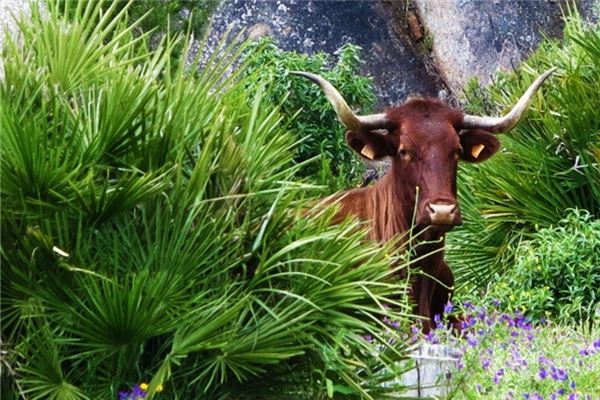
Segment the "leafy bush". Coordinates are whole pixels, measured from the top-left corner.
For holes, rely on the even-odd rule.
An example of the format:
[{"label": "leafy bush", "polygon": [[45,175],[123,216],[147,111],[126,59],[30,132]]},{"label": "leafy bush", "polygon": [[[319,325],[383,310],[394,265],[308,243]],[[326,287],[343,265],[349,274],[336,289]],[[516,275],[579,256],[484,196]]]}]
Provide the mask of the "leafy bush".
[{"label": "leafy bush", "polygon": [[170,0],[165,2],[150,0],[135,0],[129,8],[129,16],[134,20],[139,20],[144,16],[140,26],[143,32],[154,30],[165,33],[168,31],[172,34],[182,32],[186,30],[189,23],[191,31],[197,37],[202,37],[207,27],[211,15],[220,3],[220,0],[202,0],[198,1],[176,0]]},{"label": "leafy bush", "polygon": [[521,243],[516,251],[515,264],[508,273],[501,277],[497,277],[489,286],[486,298],[499,300],[503,309],[510,311],[521,309],[529,317],[537,320],[550,317],[555,321],[573,324],[587,322],[591,325],[595,318],[600,318],[600,220],[593,220],[587,211],[571,210],[566,218],[560,221],[559,226],[542,229],[533,235],[531,240]]},{"label": "leafy bush", "polygon": [[[264,99],[264,90],[247,91],[248,81],[239,79],[246,66],[231,74],[227,73],[243,49],[233,45],[221,48],[199,73],[196,62],[186,71],[183,61],[171,66],[171,55],[179,39],[166,36],[154,50],[147,49],[147,32],[138,37],[115,1],[105,10],[100,2],[66,2],[74,8],[72,24],[51,2],[46,16],[34,7],[31,23],[21,23],[22,35],[19,42],[9,41],[3,51],[5,78],[0,84],[1,218],[2,386],[2,399],[107,399],[130,395],[148,381],[147,397],[170,398],[319,398],[335,392],[357,397],[372,397],[391,388],[377,384],[387,378],[380,370],[404,355],[402,346],[378,354],[373,346],[386,346],[384,316],[405,325],[410,308],[405,302],[406,284],[395,279],[395,271],[405,267],[386,254],[390,249],[367,244],[357,221],[331,227],[331,213],[312,217],[296,212],[305,186],[292,179],[299,167],[293,163],[294,139],[284,131],[279,110]],[[372,343],[362,339],[367,333],[376,339]]]},{"label": "leafy bush", "polygon": [[[295,159],[297,163],[304,163],[299,175],[311,177],[314,182],[346,188],[360,181],[364,167],[358,157],[354,155],[345,142],[345,130],[338,120],[333,108],[317,85],[303,78],[289,74],[290,71],[299,70],[316,73],[326,78],[342,93],[349,105],[355,107],[364,113],[369,112],[375,101],[371,79],[360,75],[358,71],[361,62],[359,57],[360,47],[346,43],[337,52],[338,59],[335,65],[326,53],[318,53],[310,56],[281,50],[268,38],[251,46],[246,56],[249,68],[245,71],[252,78],[248,80],[248,91],[253,92],[263,85],[268,84],[268,99],[275,105],[281,105],[281,113],[288,129],[298,141]],[[319,158],[320,162],[305,163],[315,157]]]},{"label": "leafy bush", "polygon": [[546,41],[535,54],[514,73],[500,75],[496,83],[484,91],[471,88],[469,101],[472,113],[493,115],[505,112],[540,72],[554,66],[559,68],[534,101],[524,121],[510,133],[500,136],[504,149],[488,162],[475,165],[463,165],[459,174],[459,194],[465,225],[449,235],[448,257],[461,283],[482,287],[497,273],[501,273],[515,264],[515,250],[521,240],[530,238],[537,230],[557,223],[569,208],[587,209],[593,216],[600,217],[600,97],[600,31],[597,27],[585,28],[577,14],[573,14],[566,20],[565,37],[562,43]]},{"label": "leafy bush", "polygon": [[446,345],[457,351],[456,368],[452,371],[448,386],[451,392],[448,398],[453,400],[468,399],[486,400],[509,399],[539,400],[546,399],[595,399],[600,391],[600,382],[597,378],[600,373],[600,331],[584,333],[552,324],[534,324],[520,312],[502,313],[496,310],[497,302],[477,306],[466,301],[463,305],[463,331],[458,336],[454,330],[441,328],[426,336],[417,333],[417,338],[427,343]]},{"label": "leafy bush", "polygon": [[[150,32],[157,35],[169,33],[174,34],[185,32],[189,28],[196,37],[201,37],[205,32],[211,15],[219,4],[221,0],[201,0],[197,1],[175,0],[164,1],[148,0],[116,0],[115,13],[126,8],[130,19],[140,21],[136,29],[137,33]],[[59,10],[65,11],[67,16],[76,17],[75,7],[68,5],[73,0],[59,0],[57,4]],[[105,8],[110,8],[115,0],[90,0]]]}]

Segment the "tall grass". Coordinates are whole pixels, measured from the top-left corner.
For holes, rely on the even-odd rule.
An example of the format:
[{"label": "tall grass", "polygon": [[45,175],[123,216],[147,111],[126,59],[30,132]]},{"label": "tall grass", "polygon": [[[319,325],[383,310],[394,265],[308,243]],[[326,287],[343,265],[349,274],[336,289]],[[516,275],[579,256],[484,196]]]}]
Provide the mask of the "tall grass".
[{"label": "tall grass", "polygon": [[[132,35],[137,22],[129,23],[126,7],[103,9],[103,3],[82,1],[51,4],[44,16],[35,8],[30,22],[20,21],[21,41],[9,41],[2,51],[6,78],[0,84],[2,276],[2,341],[3,345],[2,398],[53,399],[116,398],[118,392],[142,381],[149,381],[148,398],[154,397],[159,384],[165,387],[159,398],[319,398],[334,394],[372,398],[399,388],[379,383],[394,376],[381,372],[404,355],[402,343],[383,351],[395,334],[387,330],[384,317],[407,324],[406,284],[397,280],[396,273],[405,266],[389,255],[391,248],[380,248],[363,241],[363,228],[355,221],[332,227],[330,211],[307,215],[303,199],[310,187],[292,179],[300,166],[292,162],[296,143],[282,127],[279,110],[265,102],[262,89],[249,93],[240,77],[244,63],[231,75],[226,74],[244,48],[242,44],[222,45],[199,73],[195,63],[186,68],[187,49],[174,67],[170,53],[179,42],[189,49],[188,39],[166,36],[154,51],[146,48],[147,34]],[[362,339],[371,334],[373,343]]]},{"label": "tall grass", "polygon": [[586,27],[574,9],[567,18],[563,41],[546,41],[535,54],[514,73],[500,75],[493,85],[484,91],[472,86],[469,98],[472,113],[498,114],[509,108],[540,71],[556,65],[559,69],[534,101],[525,119],[511,132],[501,136],[503,150],[487,163],[463,166],[459,174],[459,191],[461,206],[467,223],[449,236],[449,259],[461,282],[471,286],[484,286],[495,274],[509,269],[520,241],[529,238],[538,229],[556,224],[562,219],[569,208],[587,209],[593,216],[600,217],[600,31],[597,26]]}]

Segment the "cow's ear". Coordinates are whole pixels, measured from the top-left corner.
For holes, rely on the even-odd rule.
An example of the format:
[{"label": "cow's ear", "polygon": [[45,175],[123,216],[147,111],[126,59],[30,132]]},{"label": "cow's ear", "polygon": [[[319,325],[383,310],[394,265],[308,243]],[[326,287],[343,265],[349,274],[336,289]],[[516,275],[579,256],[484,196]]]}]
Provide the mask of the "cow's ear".
[{"label": "cow's ear", "polygon": [[496,136],[484,130],[477,129],[463,131],[460,135],[460,141],[463,151],[461,158],[462,160],[475,163],[485,161],[497,152],[500,147],[500,143]]},{"label": "cow's ear", "polygon": [[369,160],[380,160],[388,156],[393,156],[395,153],[394,146],[390,138],[390,136],[373,131],[364,132],[348,131],[346,134],[346,142],[351,148],[363,157]]}]

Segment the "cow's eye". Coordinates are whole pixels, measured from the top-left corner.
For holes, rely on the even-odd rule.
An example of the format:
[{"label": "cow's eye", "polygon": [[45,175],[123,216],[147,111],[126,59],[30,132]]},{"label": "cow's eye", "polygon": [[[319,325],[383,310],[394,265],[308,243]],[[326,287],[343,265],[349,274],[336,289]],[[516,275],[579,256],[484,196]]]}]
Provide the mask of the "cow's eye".
[{"label": "cow's eye", "polygon": [[408,160],[411,158],[409,153],[404,146],[401,145],[398,151],[399,156],[404,159],[407,160]]}]

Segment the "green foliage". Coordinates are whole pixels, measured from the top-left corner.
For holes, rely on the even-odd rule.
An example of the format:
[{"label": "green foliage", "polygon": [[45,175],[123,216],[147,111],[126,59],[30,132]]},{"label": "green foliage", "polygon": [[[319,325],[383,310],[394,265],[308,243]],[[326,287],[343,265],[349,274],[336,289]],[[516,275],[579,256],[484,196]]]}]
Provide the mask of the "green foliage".
[{"label": "green foliage", "polygon": [[545,318],[568,324],[579,324],[586,321],[591,326],[595,318],[600,318],[600,243],[600,220],[593,220],[588,212],[584,211],[571,210],[568,215],[555,227],[541,229],[533,235],[531,240],[520,243],[516,251],[516,262],[513,268],[502,277],[497,277],[489,286],[486,298],[499,300],[502,308],[511,311],[521,309],[528,317],[538,320]]},{"label": "green foliage", "polygon": [[[115,398],[118,392],[144,380],[150,382],[147,399],[163,384],[162,399],[217,398],[324,398],[330,393],[373,398],[396,388],[379,384],[392,376],[381,371],[405,354],[403,344],[380,352],[396,334],[387,330],[383,318],[395,319],[404,327],[407,322],[406,285],[395,276],[405,265],[386,254],[392,251],[364,242],[364,229],[354,220],[332,227],[332,212],[294,211],[306,204],[301,197],[310,187],[292,179],[301,167],[293,162],[295,139],[285,132],[280,110],[272,105],[261,86],[249,92],[247,86],[256,82],[243,62],[230,74],[244,48],[234,44],[220,47],[199,73],[197,60],[186,70],[182,61],[172,65],[172,52],[181,41],[185,50],[180,61],[187,60],[190,41],[167,36],[152,51],[146,46],[148,34],[134,35],[137,24],[128,24],[126,7],[89,2],[68,3],[60,12],[52,1],[45,16],[34,7],[31,23],[22,22],[20,44],[9,40],[3,50],[5,78],[0,84],[1,183],[2,340],[3,346],[2,399],[86,399]],[[367,333],[375,338],[372,343],[362,339]]]},{"label": "green foliage", "polygon": [[193,0],[195,1],[181,0],[158,1],[152,0],[135,0],[129,9],[129,14],[132,20],[137,20],[146,15],[141,22],[140,28],[145,32],[156,29],[160,32],[180,33],[186,31],[188,25],[196,37],[202,37],[208,25],[209,18],[219,4],[221,0]]},{"label": "green foliage", "polygon": [[[86,0],[98,3],[102,7],[107,8],[116,3],[116,12],[126,8],[131,20],[140,20],[136,33],[141,33],[154,31],[154,33],[163,34],[168,33],[174,35],[189,30],[197,37],[202,37],[207,27],[211,15],[219,4],[220,0],[196,0],[192,1],[180,0],[159,1],[155,0]],[[57,4],[59,10],[64,10],[69,17],[76,17],[76,12],[73,3],[78,2],[84,4],[82,0],[59,0]]]},{"label": "green foliage", "polygon": [[448,257],[461,283],[482,287],[496,274],[511,268],[515,261],[515,250],[521,240],[530,238],[538,229],[556,224],[569,208],[585,209],[597,217],[600,213],[600,89],[600,30],[596,27],[586,29],[577,14],[573,14],[567,19],[563,43],[546,41],[540,48],[516,73],[499,75],[497,82],[486,90],[471,87],[469,94],[470,112],[491,115],[500,114],[510,107],[539,73],[553,66],[560,68],[541,89],[541,93],[534,100],[526,117],[514,130],[501,136],[503,150],[486,163],[462,166],[459,175],[459,194],[465,225],[449,235]]},{"label": "green foliage", "polygon": [[301,77],[290,75],[290,71],[298,70],[316,73],[328,79],[340,92],[351,106],[367,114],[376,101],[370,78],[359,75],[360,59],[360,47],[348,43],[337,50],[338,61],[334,63],[325,53],[319,53],[309,56],[279,49],[270,39],[264,39],[250,46],[246,58],[249,67],[246,73],[253,78],[248,80],[248,91],[253,92],[263,85],[268,85],[268,100],[273,104],[281,104],[281,113],[289,132],[299,141],[296,152],[295,161],[300,164],[318,157],[322,161],[307,163],[301,167],[300,176],[310,176],[312,181],[330,186],[344,188],[360,182],[364,168],[358,157],[352,153],[345,142],[345,130],[338,120],[333,108],[317,85]]}]

